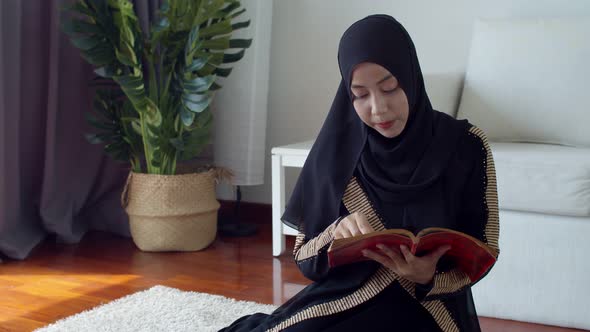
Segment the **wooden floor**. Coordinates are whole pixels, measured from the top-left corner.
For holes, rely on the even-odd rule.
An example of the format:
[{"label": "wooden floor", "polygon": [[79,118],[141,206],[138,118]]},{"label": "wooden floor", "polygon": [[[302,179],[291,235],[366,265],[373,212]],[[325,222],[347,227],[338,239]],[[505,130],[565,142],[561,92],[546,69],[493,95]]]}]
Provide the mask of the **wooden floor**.
[{"label": "wooden floor", "polygon": [[[78,245],[61,245],[47,241],[38,247],[26,261],[6,261],[0,265],[0,331],[29,331],[57,320],[132,293],[158,285],[164,285],[181,289],[222,295],[239,299],[256,301],[271,304],[280,304],[307,284],[293,263],[289,253],[274,259],[271,254],[270,226],[262,226],[257,236],[248,238],[219,238],[205,251],[190,253],[147,253],[139,251],[130,239],[99,232],[90,233]],[[483,332],[497,332],[534,331],[539,332],[580,331],[575,330],[500,320],[481,318]],[[287,244],[292,247],[292,239]]]}]

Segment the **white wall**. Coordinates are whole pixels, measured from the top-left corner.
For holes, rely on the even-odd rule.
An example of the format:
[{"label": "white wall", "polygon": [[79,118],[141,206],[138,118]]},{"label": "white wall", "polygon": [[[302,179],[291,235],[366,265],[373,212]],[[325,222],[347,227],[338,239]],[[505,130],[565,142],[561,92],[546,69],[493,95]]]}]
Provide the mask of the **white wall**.
[{"label": "white wall", "polygon": [[[271,203],[270,147],[316,138],[329,108],[340,79],[337,63],[337,45],[342,33],[353,22],[370,14],[383,13],[394,16],[406,27],[415,43],[426,82],[428,93],[435,108],[447,112],[454,112],[467,61],[473,23],[476,18],[516,18],[590,16],[590,0],[446,0],[410,0],[274,0],[273,7],[267,128],[265,172],[265,185],[243,188],[243,200],[251,202]],[[287,170],[287,197],[291,191],[299,170]]]}]

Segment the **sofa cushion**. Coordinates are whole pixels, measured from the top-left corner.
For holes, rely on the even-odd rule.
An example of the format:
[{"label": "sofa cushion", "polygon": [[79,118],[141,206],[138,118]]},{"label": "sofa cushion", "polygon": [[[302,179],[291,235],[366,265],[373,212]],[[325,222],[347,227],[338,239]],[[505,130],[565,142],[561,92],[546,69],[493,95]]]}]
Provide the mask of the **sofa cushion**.
[{"label": "sofa cushion", "polygon": [[499,207],[503,209],[554,214],[568,216],[590,216],[590,149],[547,144],[519,143],[504,143],[490,142],[496,170],[499,201]]},{"label": "sofa cushion", "polygon": [[590,72],[590,44],[588,36],[590,29],[590,18],[566,18],[558,19],[476,21],[463,90],[457,117],[466,118],[486,132],[489,139],[496,141],[540,142],[590,147],[590,108],[587,101]]}]

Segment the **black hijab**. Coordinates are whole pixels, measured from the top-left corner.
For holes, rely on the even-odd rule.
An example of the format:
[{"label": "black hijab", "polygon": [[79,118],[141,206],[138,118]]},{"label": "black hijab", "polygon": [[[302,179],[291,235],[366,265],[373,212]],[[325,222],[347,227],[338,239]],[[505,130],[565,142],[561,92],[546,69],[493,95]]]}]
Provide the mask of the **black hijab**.
[{"label": "black hijab", "polygon": [[[308,239],[316,236],[340,216],[341,202],[346,186],[354,173],[367,192],[376,209],[388,227],[405,227],[414,231],[430,226],[450,227],[445,217],[440,179],[455,151],[460,134],[465,132],[468,125],[467,121],[458,121],[443,113],[433,110],[426,92],[415,48],[409,35],[399,22],[387,15],[372,15],[358,21],[348,28],[340,40],[338,58],[342,79],[327,118],[308,156],[282,218],[287,225],[302,230]],[[409,108],[409,119],[402,133],[394,138],[387,138],[363,123],[354,110],[350,88],[353,68],[361,62],[371,62],[381,65],[395,76],[408,98]],[[393,207],[402,208],[404,212],[401,218],[391,212]]]}]

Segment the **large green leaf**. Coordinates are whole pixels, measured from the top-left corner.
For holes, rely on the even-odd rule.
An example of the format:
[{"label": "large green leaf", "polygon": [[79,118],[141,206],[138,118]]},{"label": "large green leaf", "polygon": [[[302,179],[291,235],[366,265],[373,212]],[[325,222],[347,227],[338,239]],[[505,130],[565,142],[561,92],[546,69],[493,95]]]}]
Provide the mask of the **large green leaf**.
[{"label": "large green leaf", "polygon": [[216,67],[211,64],[206,64],[205,66],[198,71],[197,70],[197,75],[203,77],[208,76],[214,74],[214,72],[217,67]]},{"label": "large green leaf", "polygon": [[202,56],[204,57],[199,57],[193,60],[191,64],[184,69],[188,72],[197,71],[201,69],[206,65],[210,58],[210,56]]},{"label": "large green leaf", "polygon": [[93,10],[86,5],[83,1],[79,1],[81,2],[76,2],[72,4],[63,6],[63,10],[66,11],[73,11],[89,16],[91,16],[95,14]]},{"label": "large green leaf", "polygon": [[223,15],[223,17],[227,16],[228,15],[233,11],[236,9],[238,9],[241,5],[239,1],[231,1],[231,2],[219,12],[221,13],[216,15]]},{"label": "large green leaf", "polygon": [[146,118],[146,119],[150,125],[157,127],[161,124],[162,118],[159,110],[156,104],[146,96],[145,88],[142,75],[140,74],[135,76],[131,75],[113,76],[113,78],[121,87],[133,105],[136,111]]},{"label": "large green leaf", "polygon": [[[142,151],[141,137],[137,133],[130,129],[134,111],[130,110],[127,106],[127,102],[121,98],[122,94],[120,90],[104,89],[97,89],[93,102],[93,110],[94,114],[88,113],[85,114],[88,121],[93,127],[99,130],[99,132],[90,134],[86,134],[86,139],[93,144],[105,144],[105,150],[113,159],[132,163],[135,170],[140,171],[137,161]],[[96,117],[95,114],[101,117]]]},{"label": "large green leaf", "polygon": [[187,99],[183,98],[183,105],[192,112],[199,113],[205,110],[209,105],[212,99],[212,95],[209,95],[202,100],[194,102],[189,99]]},{"label": "large green leaf", "polygon": [[189,125],[184,128],[188,131],[200,130],[209,127],[212,123],[212,121],[213,117],[211,111],[211,107],[207,107],[206,109],[199,113],[192,113],[196,115],[195,116],[194,121]]},{"label": "large green leaf", "polygon": [[209,49],[220,50],[224,50],[230,48],[250,48],[252,41],[252,39],[231,39],[227,35],[226,37],[222,37],[214,39],[207,40],[203,42],[203,48]]},{"label": "large green leaf", "polygon": [[233,31],[244,28],[248,27],[250,24],[250,20],[246,21],[233,24],[232,25],[232,29]]},{"label": "large green leaf", "polygon": [[68,21],[65,21],[62,25],[62,30],[66,33],[70,35],[83,34],[99,34],[103,31],[95,24],[90,23],[82,20],[76,19],[72,19]]},{"label": "large green leaf", "polygon": [[182,105],[181,104],[179,114],[180,112],[180,118],[183,124],[188,127],[189,126],[194,122],[195,117],[197,113],[191,111]]},{"label": "large green leaf", "polygon": [[116,51],[115,49],[117,59],[123,64],[131,67],[135,67],[139,64],[136,64],[133,58],[134,57],[129,56],[129,52],[121,52],[117,49]]},{"label": "large green leaf", "polygon": [[189,33],[187,42],[186,42],[184,50],[185,54],[185,64],[189,65],[191,63],[193,55],[199,47],[199,43],[202,41],[199,38],[199,26],[197,25],[193,27],[192,27]]},{"label": "large green leaf", "polygon": [[91,144],[100,144],[105,143],[103,142],[105,141],[96,134],[85,134],[85,137],[87,141]]},{"label": "large green leaf", "polygon": [[230,47],[230,41],[229,36],[225,36],[227,37],[223,37],[212,39],[211,39],[204,41],[202,47],[206,49],[223,50],[224,50]]},{"label": "large green leaf", "polygon": [[182,99],[190,102],[196,103],[201,102],[205,100],[209,99],[213,96],[212,95],[211,93],[204,92],[206,93],[198,94],[200,93],[190,94],[184,94],[182,95]]},{"label": "large green leaf", "polygon": [[190,91],[190,93],[204,92],[208,90],[215,80],[217,76],[213,75],[202,77],[197,77],[193,79],[185,80],[182,83],[182,88],[186,90]]},{"label": "large green leaf", "polygon": [[246,13],[246,9],[243,9],[241,10],[231,14],[230,16],[232,19],[237,17],[244,13],[245,11]]},{"label": "large green leaf", "polygon": [[105,78],[110,78],[115,75],[117,75],[117,70],[116,66],[110,65],[106,65],[95,69],[94,72],[99,76]]},{"label": "large green leaf", "polygon": [[119,124],[118,124],[114,121],[101,121],[91,114],[91,113],[87,112],[85,114],[87,122],[91,124],[94,127],[98,129],[116,132],[119,128]]},{"label": "large green leaf", "polygon": [[149,157],[148,162],[154,167],[160,167],[162,164],[162,160],[164,156],[160,147],[156,147],[153,151]]},{"label": "large green leaf", "polygon": [[169,140],[172,145],[179,151],[181,151],[185,150],[185,148],[184,141],[181,139],[183,138],[172,138]]},{"label": "large green leaf", "polygon": [[140,120],[139,118],[131,117],[123,117],[122,116],[121,121],[127,125],[136,133],[140,135],[141,135],[141,127]]},{"label": "large green leaf", "polygon": [[220,12],[224,6],[225,0],[212,0],[208,1],[201,1],[200,4],[198,14],[194,23],[200,25],[212,18],[214,18],[214,14]]},{"label": "large green leaf", "polygon": [[232,32],[232,26],[231,21],[230,19],[226,19],[211,25],[202,29],[201,28],[200,34],[201,38],[208,38],[220,35],[223,35],[228,34]]},{"label": "large green leaf", "polygon": [[199,154],[206,146],[209,142],[210,138],[210,128],[202,128],[204,129],[190,131],[183,134],[184,150],[181,152],[180,157],[181,160],[187,160],[193,158]]},{"label": "large green leaf", "polygon": [[100,44],[95,47],[89,50],[85,51],[81,51],[81,56],[85,59],[90,63],[96,66],[103,66],[111,64],[115,59],[115,55],[112,49],[105,46],[105,45]]},{"label": "large green leaf", "polygon": [[89,36],[75,37],[71,38],[71,41],[74,46],[82,50],[89,50],[96,47],[96,46],[105,42],[104,38],[99,37],[96,35],[91,35]]},{"label": "large green leaf", "polygon": [[245,50],[241,50],[241,51],[234,53],[227,53],[223,55],[223,63],[233,63],[238,61],[242,59],[245,54]]},{"label": "large green leaf", "polygon": [[97,93],[93,101],[93,110],[108,121],[116,121],[116,116],[115,118],[114,114],[109,111],[109,107],[103,99],[97,91]]},{"label": "large green leaf", "polygon": [[170,27],[170,22],[168,18],[166,17],[162,17],[160,20],[156,21],[152,27],[152,33],[164,32],[166,30]]},{"label": "large green leaf", "polygon": [[222,86],[214,82],[211,86],[210,89],[211,91],[215,91],[221,89],[222,87]]},{"label": "large green leaf", "polygon": [[231,39],[229,42],[229,48],[248,48],[250,47],[252,43],[252,39]]},{"label": "large green leaf", "polygon": [[210,108],[209,108],[204,111],[200,113],[195,124],[198,128],[205,128],[212,124],[213,117]]},{"label": "large green leaf", "polygon": [[221,77],[228,77],[232,71],[233,68],[226,68],[218,67],[214,70],[214,74]]}]

